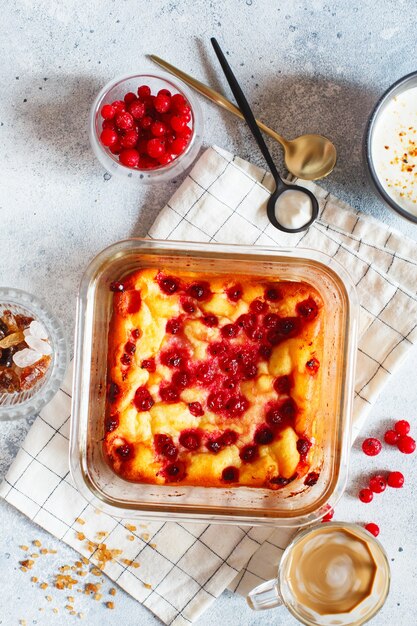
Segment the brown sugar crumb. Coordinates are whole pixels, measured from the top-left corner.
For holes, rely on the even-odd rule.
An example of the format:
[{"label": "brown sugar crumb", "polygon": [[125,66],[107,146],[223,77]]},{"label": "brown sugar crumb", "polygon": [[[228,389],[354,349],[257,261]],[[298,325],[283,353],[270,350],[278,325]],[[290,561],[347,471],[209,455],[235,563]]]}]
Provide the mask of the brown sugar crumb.
[{"label": "brown sugar crumb", "polygon": [[75,612],[77,611],[73,610],[71,612],[70,610],[70,615],[74,616],[78,614]]},{"label": "brown sugar crumb", "polygon": [[135,532],[137,529],[137,527],[133,525],[129,524],[127,524],[126,523],[125,528],[131,532]]},{"label": "brown sugar crumb", "polygon": [[86,595],[95,594],[99,592],[101,587],[101,585],[99,584],[90,583],[86,583],[84,589],[84,594]]},{"label": "brown sugar crumb", "polygon": [[44,555],[48,553],[48,550],[46,548],[42,548],[40,551],[40,554]]},{"label": "brown sugar crumb", "polygon": [[34,576],[32,577],[31,578],[31,582],[36,583],[38,582],[38,577]]},{"label": "brown sugar crumb", "polygon": [[82,612],[79,612],[77,615],[79,619],[84,619],[85,616],[84,615]]},{"label": "brown sugar crumb", "polygon": [[48,602],[52,602],[52,598],[53,600],[52,596],[48,595],[46,596],[45,597]]},{"label": "brown sugar crumb", "polygon": [[57,614],[59,612],[58,608],[54,608],[52,609],[53,613]]},{"label": "brown sugar crumb", "polygon": [[102,595],[101,593],[97,593],[95,594],[94,595],[94,600],[98,601],[102,599]]},{"label": "brown sugar crumb", "polygon": [[53,549],[50,549],[49,552],[49,554],[57,554],[57,550]]},{"label": "brown sugar crumb", "polygon": [[122,559],[122,563],[128,566],[131,566],[133,563],[134,562],[130,559]]},{"label": "brown sugar crumb", "polygon": [[81,568],[82,566],[82,562],[80,561],[75,561],[74,564],[77,568]]},{"label": "brown sugar crumb", "polygon": [[97,576],[101,576],[101,570],[96,567],[94,567],[93,569],[92,567],[91,573],[92,575]]},{"label": "brown sugar crumb", "polygon": [[31,554],[30,556],[35,559],[38,558],[39,558],[39,554],[35,553]]},{"label": "brown sugar crumb", "polygon": [[85,577],[86,576],[88,572],[80,570],[78,570],[77,569],[76,574],[81,577]]},{"label": "brown sugar crumb", "polygon": [[142,539],[147,542],[149,540],[150,536],[148,533],[143,533],[141,536]]},{"label": "brown sugar crumb", "polygon": [[59,569],[60,572],[65,572],[70,570],[70,566],[68,565],[63,565],[65,566],[60,566]]},{"label": "brown sugar crumb", "polygon": [[28,551],[29,549],[29,547],[25,545],[21,545],[18,547],[24,551]]},{"label": "brown sugar crumb", "polygon": [[59,574],[55,576],[55,582],[54,584],[57,589],[68,589],[66,588],[72,589],[72,587],[78,583],[78,580],[73,578],[69,575],[68,575]]},{"label": "brown sugar crumb", "polygon": [[20,619],[19,621],[19,625],[22,626],[26,626],[27,623],[25,619]]},{"label": "brown sugar crumb", "polygon": [[110,595],[115,596],[116,594],[116,589],[114,588],[110,588],[109,593]]},{"label": "brown sugar crumb", "polygon": [[69,610],[67,611],[72,611],[74,610],[72,605],[65,605],[65,609]]},{"label": "brown sugar crumb", "polygon": [[108,601],[107,603],[106,601],[106,607],[109,609],[114,609],[114,603],[112,601]]},{"label": "brown sugar crumb", "polygon": [[20,561],[21,566],[27,569],[31,569],[33,567],[34,563],[34,561],[30,559],[28,559],[26,560]]},{"label": "brown sugar crumb", "polygon": [[148,583],[143,583],[144,587],[148,589],[152,589],[152,585]]},{"label": "brown sugar crumb", "polygon": [[39,547],[41,547],[42,544],[41,543],[39,540],[35,540],[32,542],[34,546]]},{"label": "brown sugar crumb", "polygon": [[140,563],[136,562],[133,562],[132,565],[132,567],[136,569],[140,567]]},{"label": "brown sugar crumb", "polygon": [[28,571],[28,568],[24,566],[21,566],[20,569],[21,571],[26,572]]},{"label": "brown sugar crumb", "polygon": [[101,539],[107,536],[108,534],[108,532],[106,531],[100,531],[96,533],[97,538]]},{"label": "brown sugar crumb", "polygon": [[44,590],[47,588],[48,588],[48,583],[44,582],[40,584],[40,588]]},{"label": "brown sugar crumb", "polygon": [[82,564],[83,562],[86,566],[87,565],[89,564],[89,560],[86,557],[82,556],[81,558]]},{"label": "brown sugar crumb", "polygon": [[84,533],[78,531],[76,534],[77,539],[80,541],[86,540],[84,539],[86,538]]},{"label": "brown sugar crumb", "polygon": [[157,544],[153,543],[150,543],[150,547],[154,549],[158,548],[157,547]]},{"label": "brown sugar crumb", "polygon": [[85,520],[81,518],[78,518],[74,521],[77,523],[81,525],[84,525],[85,524]]},{"label": "brown sugar crumb", "polygon": [[74,597],[70,596],[68,596],[67,599],[70,603],[74,603],[75,599],[74,601]]},{"label": "brown sugar crumb", "polygon": [[130,541],[134,541],[135,537],[132,535],[130,535],[126,538]]}]

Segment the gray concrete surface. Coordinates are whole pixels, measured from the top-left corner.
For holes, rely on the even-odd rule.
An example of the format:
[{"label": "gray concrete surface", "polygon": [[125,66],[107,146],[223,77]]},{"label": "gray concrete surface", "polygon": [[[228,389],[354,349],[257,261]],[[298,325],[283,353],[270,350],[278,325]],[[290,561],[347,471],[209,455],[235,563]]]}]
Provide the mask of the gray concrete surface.
[{"label": "gray concrete surface", "polygon": [[[6,0],[0,3],[1,78],[0,119],[0,282],[40,294],[64,321],[70,338],[73,332],[76,290],[83,268],[95,253],[115,240],[144,233],[180,181],[145,188],[113,178],[109,181],[88,147],[87,116],[92,99],[100,87],[118,73],[155,69],[144,55],[154,52],[230,95],[208,44],[213,34],[224,47],[255,110],[263,120],[289,137],[306,132],[320,132],[332,138],[339,151],[338,166],[322,185],[354,205],[417,239],[417,228],[388,213],[367,187],[361,156],[361,140],[366,119],[376,99],[396,78],[416,69],[414,25],[417,19],[417,4],[411,0],[352,1],[332,0],[230,0],[210,3],[205,0],[97,1]],[[349,489],[337,509],[337,518],[363,522],[370,520],[381,523],[381,539],[388,552],[393,572],[392,590],[383,611],[371,622],[377,626],[392,624],[415,626],[416,548],[416,459],[385,452],[372,463],[354,448]],[[76,554],[30,524],[24,517],[2,502],[0,506],[0,624],[11,626],[26,618],[28,624],[72,624],[74,619],[65,610],[66,594],[55,592],[53,605],[18,567],[19,545],[38,538],[59,551],[56,560],[43,565],[43,578],[51,578],[55,565],[70,561]],[[367,431],[380,434],[389,418],[410,418],[417,424],[416,357],[415,351],[373,408]],[[243,124],[201,99],[206,122],[205,145],[216,143],[262,165],[253,142]],[[297,623],[282,609],[254,615],[241,598],[225,592],[199,622],[203,626],[217,624],[236,626]],[[126,594],[118,592],[113,613],[83,595],[76,598],[76,609],[85,613],[88,626],[122,624],[126,626],[155,624],[159,621]],[[373,469],[403,469],[408,483],[402,491],[385,493],[367,507],[356,500],[356,491]],[[31,422],[27,421],[0,425],[0,477],[6,472]],[[272,146],[278,163],[282,163],[278,146]],[[59,615],[52,614],[51,606],[59,606]]]}]

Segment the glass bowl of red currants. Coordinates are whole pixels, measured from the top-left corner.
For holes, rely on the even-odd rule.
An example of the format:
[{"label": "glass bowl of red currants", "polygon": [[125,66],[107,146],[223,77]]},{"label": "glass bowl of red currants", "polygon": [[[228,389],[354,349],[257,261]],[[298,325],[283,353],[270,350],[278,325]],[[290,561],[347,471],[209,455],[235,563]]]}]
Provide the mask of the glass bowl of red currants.
[{"label": "glass bowl of red currants", "polygon": [[149,183],[169,180],[185,171],[196,158],[201,146],[203,127],[202,113],[198,103],[188,88],[179,81],[163,74],[137,74],[117,78],[110,82],[100,91],[92,106],[90,116],[90,141],[95,155],[109,173],[124,176],[145,183]]}]

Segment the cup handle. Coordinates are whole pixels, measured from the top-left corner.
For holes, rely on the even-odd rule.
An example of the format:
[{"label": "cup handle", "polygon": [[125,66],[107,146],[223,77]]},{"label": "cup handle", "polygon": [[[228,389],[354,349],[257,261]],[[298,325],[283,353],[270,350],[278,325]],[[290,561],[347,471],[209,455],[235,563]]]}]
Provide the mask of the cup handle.
[{"label": "cup handle", "polygon": [[250,608],[254,610],[263,610],[272,608],[284,604],[278,590],[278,583],[277,579],[272,579],[255,587],[252,591],[250,591],[246,599]]}]

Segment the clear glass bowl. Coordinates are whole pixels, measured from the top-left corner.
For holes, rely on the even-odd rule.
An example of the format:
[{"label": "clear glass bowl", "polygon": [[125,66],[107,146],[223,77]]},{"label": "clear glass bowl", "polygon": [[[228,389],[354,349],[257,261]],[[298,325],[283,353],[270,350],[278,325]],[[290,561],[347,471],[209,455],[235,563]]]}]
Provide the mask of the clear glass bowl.
[{"label": "clear glass bowl", "polygon": [[63,381],[68,363],[68,354],[66,338],[62,325],[51,313],[38,298],[26,292],[14,288],[0,287],[0,317],[4,310],[11,310],[12,313],[30,316],[39,321],[46,329],[49,342],[52,348],[51,362],[44,376],[31,388],[25,392],[0,393],[0,421],[12,420],[37,414],[55,395]]},{"label": "clear glass bowl", "polygon": [[[72,475],[79,491],[96,507],[115,516],[133,518],[279,526],[301,526],[318,520],[339,500],[346,482],[351,442],[351,418],[356,350],[356,339],[359,307],[355,287],[345,270],[333,259],[324,254],[309,250],[149,240],[133,239],[114,244],[100,253],[89,265],[81,282],[78,301],[71,427],[70,464]],[[307,282],[321,294],[326,310],[323,358],[321,365],[323,394],[320,399],[318,427],[318,438],[321,444],[311,470],[320,470],[320,479],[314,487],[307,489],[296,481],[278,491],[260,488],[230,487],[223,488],[140,484],[125,481],[110,468],[104,457],[102,445],[106,397],[108,334],[113,294],[109,288],[111,282],[121,280],[133,270],[162,267],[176,271],[191,271],[200,274],[237,274],[275,279]]]},{"label": "clear glass bowl", "polygon": [[401,78],[385,91],[376,104],[370,116],[364,133],[363,152],[368,178],[373,189],[379,197],[392,210],[403,217],[412,222],[417,223],[417,215],[411,213],[398,204],[387,192],[382,185],[375,168],[372,151],[372,143],[376,125],[387,104],[396,96],[409,89],[417,86],[417,72],[413,72]]},{"label": "clear glass bowl", "polygon": [[[160,74],[140,74],[121,76],[111,81],[100,91],[91,107],[89,125],[89,137],[94,154],[106,170],[112,175],[118,175],[144,183],[167,181],[181,174],[191,165],[198,155],[201,146],[203,133],[203,119],[201,109],[198,102],[192,93],[182,82],[162,73]],[[129,92],[137,93],[138,87],[144,84],[149,85],[153,94],[162,89],[167,89],[173,93],[180,93],[189,103],[191,110],[191,125],[193,132],[189,143],[184,152],[167,165],[163,165],[151,170],[143,170],[128,167],[119,162],[117,155],[113,155],[109,149],[102,145],[99,139],[101,133],[103,120],[100,114],[101,109],[104,104],[110,104],[116,100],[123,100],[124,95]]]}]

